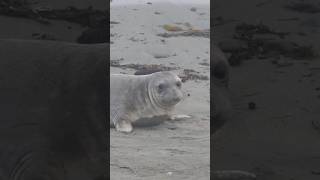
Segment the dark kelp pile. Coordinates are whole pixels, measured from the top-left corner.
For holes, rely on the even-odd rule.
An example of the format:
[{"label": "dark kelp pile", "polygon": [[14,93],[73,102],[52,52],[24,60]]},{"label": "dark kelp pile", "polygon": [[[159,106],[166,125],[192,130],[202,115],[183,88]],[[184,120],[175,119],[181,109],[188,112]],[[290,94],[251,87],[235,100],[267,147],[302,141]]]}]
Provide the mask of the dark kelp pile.
[{"label": "dark kelp pile", "polygon": [[[94,10],[91,6],[85,9],[79,9],[71,6],[64,9],[33,8],[32,5],[34,4],[23,0],[4,0],[0,2],[0,15],[23,18],[31,19],[40,23],[45,24],[51,24],[50,20],[62,20],[67,21],[72,23],[76,23],[88,28],[78,37],[77,42],[86,44],[101,43],[109,42],[108,31],[109,33],[109,25],[108,27],[109,20],[107,15],[109,10]],[[51,35],[49,36],[43,34],[35,39],[56,40],[56,38]]]},{"label": "dark kelp pile", "polygon": [[317,55],[312,45],[308,46],[303,46],[298,44],[298,43],[286,40],[286,36],[291,34],[287,32],[278,32],[271,29],[267,26],[261,23],[254,25],[245,23],[241,23],[236,26],[234,35],[232,41],[228,42],[220,42],[219,45],[221,49],[225,52],[230,54],[229,61],[232,66],[240,65],[243,60],[255,58],[264,59],[272,57],[280,57],[278,56],[288,57],[294,59],[311,59],[317,56]]},{"label": "dark kelp pile", "polygon": [[124,60],[122,58],[117,60],[112,60],[110,61],[110,65],[111,67],[115,67],[123,69],[132,69],[136,70],[135,75],[141,75],[155,73],[153,72],[166,71],[176,70],[179,68],[175,67],[171,67],[165,66],[161,64],[125,64],[120,64],[120,61]]},{"label": "dark kelp pile", "polygon": [[26,3],[25,1],[17,1],[5,0],[0,2],[0,15],[32,19],[38,22],[45,24],[50,24],[50,20],[64,20],[70,22],[79,24],[86,27],[95,28],[102,27],[106,27],[109,22],[108,16],[108,10],[96,10],[91,7],[84,9],[80,9],[71,6],[64,9],[45,9],[47,8],[39,9],[35,9],[30,6],[30,3]]},{"label": "dark kelp pile", "polygon": [[303,1],[293,2],[294,1],[290,2],[284,6],[284,8],[294,11],[295,11],[303,13],[308,13],[312,14],[316,13],[320,13],[320,4],[318,4],[310,2],[305,2]]}]

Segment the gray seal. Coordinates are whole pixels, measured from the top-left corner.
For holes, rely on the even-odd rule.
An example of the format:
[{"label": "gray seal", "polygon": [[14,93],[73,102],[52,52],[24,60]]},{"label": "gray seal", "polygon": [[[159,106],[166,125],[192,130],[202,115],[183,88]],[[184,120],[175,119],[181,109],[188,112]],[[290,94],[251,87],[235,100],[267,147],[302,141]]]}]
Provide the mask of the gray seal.
[{"label": "gray seal", "polygon": [[180,78],[172,72],[165,71],[163,72],[157,72],[146,75],[135,75],[113,74],[110,75],[110,124],[115,126],[117,131],[130,133],[133,130],[132,123],[141,118],[149,118],[157,116],[161,116],[170,115],[175,105],[181,101],[183,97],[183,94],[181,90],[182,83]]},{"label": "gray seal", "polygon": [[106,152],[107,142],[106,115],[107,101],[107,64],[106,57],[109,57],[108,44],[86,45],[56,41],[0,39],[0,180],[34,180],[38,179],[45,180],[68,180],[72,179],[83,180],[96,180],[103,177],[107,178],[105,167],[107,160]]},{"label": "gray seal", "polygon": [[212,96],[211,96],[213,103],[213,131],[211,132],[214,132],[224,125],[226,121],[230,118],[231,112],[231,108],[232,110],[229,94],[229,85],[230,67],[227,59],[225,55],[218,46],[214,45],[213,48],[213,57],[211,61],[213,69],[211,70],[212,86]]}]

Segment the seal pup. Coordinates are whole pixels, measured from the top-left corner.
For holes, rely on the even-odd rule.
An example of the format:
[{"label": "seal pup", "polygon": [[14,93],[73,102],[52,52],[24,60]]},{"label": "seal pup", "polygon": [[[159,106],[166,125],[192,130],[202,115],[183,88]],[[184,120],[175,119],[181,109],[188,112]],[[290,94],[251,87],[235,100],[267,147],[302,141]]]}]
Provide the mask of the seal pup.
[{"label": "seal pup", "polygon": [[212,94],[211,99],[213,103],[213,131],[211,132],[214,132],[222,126],[226,121],[229,118],[231,110],[231,105],[229,95],[229,77],[230,67],[227,59],[224,54],[220,49],[218,46],[214,45],[213,48],[213,52],[212,65],[213,69],[211,70],[212,84]]},{"label": "seal pup", "polygon": [[141,118],[150,118],[156,116],[170,116],[174,106],[182,100],[183,94],[181,90],[182,82],[178,76],[171,72],[167,71],[157,72],[146,75],[135,75],[113,74],[110,75],[110,124],[115,126],[117,131],[130,133],[133,130],[132,123]]},{"label": "seal pup", "polygon": [[[213,68],[211,71],[212,87],[212,91],[211,100],[213,103],[213,124],[212,122],[213,127],[211,126],[212,130],[211,139],[214,133],[223,126],[230,117],[232,110],[231,104],[229,96],[229,87],[230,67],[227,59],[225,55],[219,47],[213,44],[213,57],[211,62]],[[215,170],[212,174],[213,179],[221,180],[224,179],[241,179],[254,180],[256,179],[256,175],[250,172],[239,170]]]},{"label": "seal pup", "polygon": [[65,42],[36,40],[0,39],[0,180],[34,180],[38,179],[45,180],[96,180],[101,177],[107,178],[106,166],[107,158],[107,118],[106,114],[108,85],[107,76],[109,72],[107,70],[108,44],[86,45]]}]

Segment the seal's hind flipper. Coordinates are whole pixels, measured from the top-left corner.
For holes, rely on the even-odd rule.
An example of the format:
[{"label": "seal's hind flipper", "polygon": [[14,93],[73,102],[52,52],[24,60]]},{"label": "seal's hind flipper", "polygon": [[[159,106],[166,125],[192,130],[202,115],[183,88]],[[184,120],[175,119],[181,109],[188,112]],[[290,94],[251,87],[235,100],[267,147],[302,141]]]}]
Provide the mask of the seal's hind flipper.
[{"label": "seal's hind flipper", "polygon": [[120,105],[112,105],[110,109],[110,123],[111,125],[113,121],[113,126],[115,127],[117,131],[128,133],[132,132],[133,129],[132,126],[131,122],[129,120],[124,117],[126,117],[124,113],[122,112],[126,112],[124,106],[119,104]]},{"label": "seal's hind flipper", "polygon": [[115,127],[115,125],[119,120],[121,117],[121,115],[123,111],[123,107],[120,105],[111,105],[110,110],[110,126],[112,123]]}]

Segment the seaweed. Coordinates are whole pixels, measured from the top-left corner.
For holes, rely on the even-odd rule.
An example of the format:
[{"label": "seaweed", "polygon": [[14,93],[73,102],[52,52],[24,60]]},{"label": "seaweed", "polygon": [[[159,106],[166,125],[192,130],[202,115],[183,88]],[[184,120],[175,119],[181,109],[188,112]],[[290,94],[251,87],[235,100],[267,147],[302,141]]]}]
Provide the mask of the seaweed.
[{"label": "seaweed", "polygon": [[284,6],[285,8],[290,10],[299,12],[304,13],[311,13],[309,14],[319,13],[320,11],[320,6],[312,3],[300,2],[292,2],[289,4]]},{"label": "seaweed", "polygon": [[228,60],[231,66],[235,66],[240,65],[242,61],[256,57],[260,59],[283,56],[295,59],[311,59],[317,57],[318,55],[312,45],[300,45],[294,42],[284,39],[291,33],[285,32],[278,32],[273,30],[267,26],[261,23],[257,24],[253,24],[241,23],[236,26],[234,36],[233,38],[245,43],[247,46],[246,48],[240,47],[237,49],[222,49],[223,51],[231,54]]},{"label": "seaweed", "polygon": [[24,1],[15,0],[11,1],[9,0],[5,0],[0,3],[0,15],[32,19],[38,22],[45,24],[50,24],[49,20],[65,20],[69,22],[76,23],[85,26],[93,28],[102,27],[107,27],[109,22],[108,16],[108,10],[102,11],[104,10],[94,10],[91,6],[85,9],[80,9],[70,6],[64,9],[32,9],[29,5],[31,4]]}]

